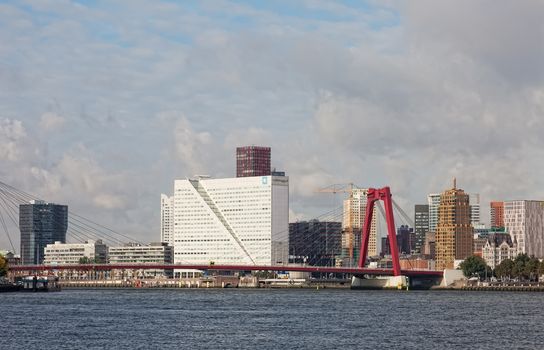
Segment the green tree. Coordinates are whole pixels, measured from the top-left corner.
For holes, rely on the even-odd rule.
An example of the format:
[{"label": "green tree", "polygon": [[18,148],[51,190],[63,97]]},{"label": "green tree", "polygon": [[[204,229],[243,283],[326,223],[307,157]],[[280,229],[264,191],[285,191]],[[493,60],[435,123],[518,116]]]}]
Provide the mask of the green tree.
[{"label": "green tree", "polygon": [[470,277],[477,276],[483,279],[487,272],[487,276],[491,276],[491,271],[490,267],[486,263],[484,259],[478,256],[470,256],[463,261],[460,265],[460,267],[466,277]]},{"label": "green tree", "polygon": [[544,259],[541,263],[540,261],[539,268],[539,270],[538,275],[540,276],[544,275]]},{"label": "green tree", "polygon": [[525,268],[524,275],[531,281],[538,281],[539,275],[540,262],[537,258],[533,257],[530,258],[530,259],[526,261],[524,268]]},{"label": "green tree", "polygon": [[526,265],[529,263],[530,259],[527,254],[519,254],[514,260],[514,265],[512,269],[512,276],[520,280],[526,280],[529,278],[529,274],[527,274],[527,272]]},{"label": "green tree", "polygon": [[82,264],[89,264],[91,263],[91,259],[87,258],[89,257],[84,256],[84,257],[79,258],[79,263]]},{"label": "green tree", "polygon": [[1,255],[0,256],[0,277],[6,276],[8,271],[8,266],[7,259]]},{"label": "green tree", "polygon": [[513,272],[514,263],[515,262],[510,259],[504,259],[500,264],[495,267],[495,276],[503,280],[506,279],[510,279],[513,275],[512,270]]}]

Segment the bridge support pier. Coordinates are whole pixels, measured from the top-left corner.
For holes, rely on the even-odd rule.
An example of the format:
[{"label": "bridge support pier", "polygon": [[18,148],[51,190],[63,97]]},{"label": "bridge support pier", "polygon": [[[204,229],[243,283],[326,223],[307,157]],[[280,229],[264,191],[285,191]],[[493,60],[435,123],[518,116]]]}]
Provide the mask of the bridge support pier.
[{"label": "bridge support pier", "polygon": [[365,278],[361,276],[352,276],[351,289],[396,289],[400,290],[409,288],[410,282],[408,276],[382,276],[374,278]]}]

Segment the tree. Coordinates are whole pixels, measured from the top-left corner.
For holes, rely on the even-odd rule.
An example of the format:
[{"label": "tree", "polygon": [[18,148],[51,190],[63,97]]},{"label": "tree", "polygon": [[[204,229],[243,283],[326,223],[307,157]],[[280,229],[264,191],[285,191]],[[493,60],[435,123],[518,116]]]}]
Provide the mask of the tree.
[{"label": "tree", "polygon": [[539,276],[539,272],[540,262],[537,258],[533,257],[532,257],[527,261],[526,262],[524,268],[524,275],[528,277],[530,281],[538,281]]},{"label": "tree", "polygon": [[500,264],[495,267],[495,271],[494,272],[496,276],[497,277],[501,279],[509,279],[512,277],[513,273],[514,262],[510,259],[504,259]]},{"label": "tree", "polygon": [[544,274],[544,259],[541,263],[540,261],[538,275],[540,276]]},{"label": "tree", "polygon": [[7,275],[8,269],[8,265],[7,260],[4,256],[0,255],[0,277],[3,277]]},{"label": "tree", "polygon": [[88,257],[84,256],[79,259],[79,264],[90,264],[95,263],[95,259],[92,259]]},{"label": "tree", "polygon": [[460,267],[466,277],[470,277],[477,276],[482,279],[486,274],[491,277],[491,269],[486,263],[484,259],[478,256],[470,256],[463,261],[460,265]]},{"label": "tree", "polygon": [[514,264],[512,270],[512,275],[518,279],[521,280],[525,280],[529,278],[529,274],[527,272],[526,265],[529,263],[530,259],[527,255],[528,254],[518,254],[514,260]]}]

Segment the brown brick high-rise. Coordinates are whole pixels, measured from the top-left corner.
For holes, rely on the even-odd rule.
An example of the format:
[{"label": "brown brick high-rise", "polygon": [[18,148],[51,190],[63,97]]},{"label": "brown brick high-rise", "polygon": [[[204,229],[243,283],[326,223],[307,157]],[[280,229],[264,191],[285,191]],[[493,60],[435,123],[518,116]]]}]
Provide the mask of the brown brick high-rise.
[{"label": "brown brick high-rise", "polygon": [[236,150],[236,162],[237,168],[236,173],[236,177],[266,176],[271,175],[271,147],[249,146],[239,147]]},{"label": "brown brick high-rise", "polygon": [[454,187],[442,193],[440,199],[440,204],[438,216],[438,223],[436,231],[436,270],[450,269],[454,269],[454,261],[465,259],[473,254],[473,228],[471,224],[469,196],[462,190],[457,188],[454,179]]}]

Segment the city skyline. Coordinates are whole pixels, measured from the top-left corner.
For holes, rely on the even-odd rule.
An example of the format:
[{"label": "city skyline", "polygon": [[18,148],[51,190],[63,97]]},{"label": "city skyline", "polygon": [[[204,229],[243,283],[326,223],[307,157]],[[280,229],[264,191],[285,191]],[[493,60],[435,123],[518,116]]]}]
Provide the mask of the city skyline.
[{"label": "city skyline", "polygon": [[[0,81],[0,178],[5,182],[52,202],[68,204],[77,211],[141,240],[154,241],[159,233],[160,219],[157,207],[159,195],[167,190],[174,179],[200,174],[229,177],[235,173],[234,149],[241,145],[262,144],[274,149],[273,167],[286,171],[290,177],[291,219],[310,219],[330,209],[332,197],[314,194],[315,189],[333,184],[353,182],[364,188],[390,185],[397,202],[411,214],[414,204],[424,204],[427,194],[443,191],[455,175],[466,193],[480,193],[482,221],[488,222],[490,200],[544,199],[544,181],[536,159],[541,158],[544,103],[544,81],[541,20],[544,5],[536,2],[492,5],[484,1],[470,4],[422,2],[404,4],[367,2],[356,5],[348,3],[261,4],[253,2],[131,4],[114,6],[98,2],[40,3],[21,4],[7,0],[0,7]],[[0,247],[9,247],[7,239],[0,234]],[[500,46],[493,45],[495,36],[503,38]],[[525,26],[504,26],[515,21]],[[460,29],[456,20],[462,18],[464,25]]]}]

